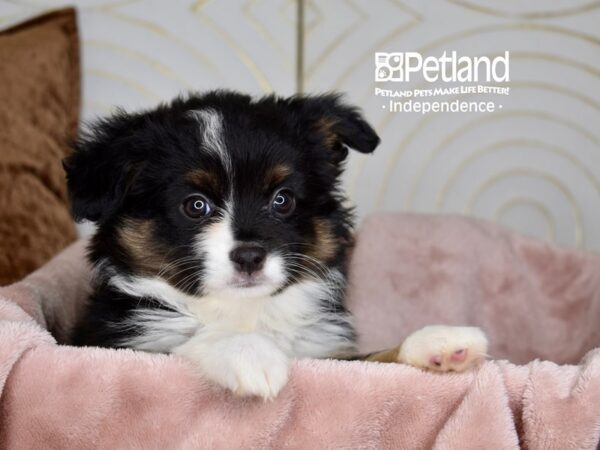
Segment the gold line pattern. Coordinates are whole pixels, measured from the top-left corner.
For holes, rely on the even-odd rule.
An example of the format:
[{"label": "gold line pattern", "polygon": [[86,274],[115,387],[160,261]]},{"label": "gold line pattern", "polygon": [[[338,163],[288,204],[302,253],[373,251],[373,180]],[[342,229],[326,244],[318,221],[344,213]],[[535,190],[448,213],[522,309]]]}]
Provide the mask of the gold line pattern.
[{"label": "gold line pattern", "polygon": [[[434,48],[447,43],[451,41],[468,37],[473,37],[479,33],[500,31],[504,29],[538,30],[559,32],[577,38],[582,39],[595,45],[600,45],[600,39],[581,33],[571,31],[562,28],[538,25],[526,25],[518,24],[476,29],[447,36],[439,39],[417,50],[422,54],[430,51]],[[568,64],[572,64],[581,69],[595,76],[600,76],[600,71],[589,65],[570,59],[554,55],[537,52],[513,52],[511,54],[511,59],[522,58],[526,57],[534,59],[540,59]],[[380,41],[380,49],[386,46],[396,37],[395,33],[391,33],[387,38]],[[371,94],[378,83],[373,82],[366,95]],[[349,70],[342,75],[341,79],[345,80],[352,70]],[[366,57],[372,58],[373,54],[371,51]],[[424,86],[424,82],[416,88]],[[340,85],[336,83],[336,89]],[[358,66],[355,62],[354,68]]]},{"label": "gold line pattern", "polygon": [[[521,82],[515,81],[506,84],[512,89],[519,88],[530,88],[544,90],[551,92],[557,92],[580,101],[600,111],[600,104],[589,97],[583,95],[569,89],[550,83],[526,81]],[[368,161],[368,158],[363,155],[359,154],[354,156],[356,169],[353,174],[349,187],[350,196],[353,197],[358,188],[358,183]],[[413,128],[412,132],[408,134],[398,147],[398,151],[406,146],[418,132],[435,117],[431,115],[420,122],[419,126]],[[394,114],[387,114],[381,122],[375,127],[379,130],[384,130],[394,118]],[[466,98],[471,95],[460,95],[458,96],[452,96],[452,98]]]},{"label": "gold line pattern", "polygon": [[468,157],[461,161],[461,164],[452,173],[438,194],[436,201],[436,206],[441,210],[444,206],[446,198],[452,187],[465,169],[475,161],[487,155],[498,152],[506,151],[509,146],[527,147],[537,149],[542,149],[567,160],[581,171],[586,179],[592,184],[598,193],[600,198],[600,182],[591,170],[575,156],[563,148],[540,141],[529,139],[509,139],[492,144],[476,150]]},{"label": "gold line pattern", "polygon": [[476,3],[463,0],[448,0],[448,2],[471,10],[477,12],[497,17],[516,19],[545,19],[563,17],[589,12],[600,7],[600,2],[596,1],[576,7],[562,9],[555,11],[539,11],[519,14],[511,13],[497,9],[481,5],[477,5]]},{"label": "gold line pattern", "polygon": [[519,167],[497,173],[484,182],[477,190],[473,192],[464,210],[467,215],[473,215],[474,206],[481,194],[493,185],[498,182],[508,178],[520,176],[541,179],[549,183],[554,186],[562,192],[568,200],[573,211],[575,219],[575,242],[577,247],[582,247],[584,244],[583,221],[583,214],[577,200],[570,190],[557,178],[552,175],[535,170],[528,167]]},{"label": "gold line pattern", "polygon": [[154,102],[161,102],[162,97],[141,84],[122,75],[106,71],[101,69],[89,68],[83,72],[89,76],[93,76],[113,81],[129,87],[145,98]]},{"label": "gold line pattern", "polygon": [[[555,32],[577,38],[596,45],[600,45],[600,39],[578,32],[574,32],[555,26],[524,24],[514,24],[510,25],[504,25],[459,33],[439,39],[418,50],[422,53],[440,44],[448,45],[448,41],[471,36],[482,31],[486,32],[507,29],[537,30]],[[393,153],[391,161],[385,165],[383,179],[376,197],[376,207],[382,208],[385,194],[389,188],[390,179],[401,156],[408,144],[425,125],[433,118],[425,116],[414,129],[409,131],[398,147],[397,151]],[[559,56],[530,52],[511,52],[511,59],[527,58],[545,60],[574,67],[591,74],[596,77],[600,77],[600,71],[590,65]],[[362,157],[352,175],[350,191],[351,195],[357,191],[360,178],[365,169],[368,160]],[[394,115],[390,113],[385,116],[378,129],[383,130],[394,119]],[[372,88],[365,92],[364,103],[376,85],[374,82]],[[587,103],[597,107],[597,103],[588,97]],[[573,92],[573,96],[577,96],[581,99],[586,97]],[[412,204],[411,196],[406,203]],[[563,92],[569,90],[565,88],[558,89]],[[383,41],[382,46],[387,43]]]},{"label": "gold line pattern", "polygon": [[94,111],[95,114],[105,115],[110,114],[113,110],[113,106],[105,103],[94,100],[88,99],[84,99],[82,110],[87,111]]},{"label": "gold line pattern", "polygon": [[323,13],[317,5],[316,1],[309,0],[305,0],[305,13],[309,10],[315,13],[315,20],[309,23],[305,23],[304,33],[305,37],[312,33],[315,28],[322,23],[323,19]]},{"label": "gold line pattern", "polygon": [[290,60],[284,49],[279,43],[271,34],[267,28],[253,14],[252,10],[256,3],[256,0],[248,0],[242,7],[242,12],[252,27],[262,36],[264,40],[268,42],[279,55],[280,59],[287,68],[291,70]]},{"label": "gold line pattern", "polygon": [[198,17],[201,21],[220,37],[235,53],[240,60],[248,69],[254,77],[262,90],[266,93],[273,93],[273,88],[262,70],[258,66],[254,60],[250,57],[246,51],[242,49],[232,37],[220,26],[202,11],[203,0],[195,2],[190,8],[194,15],[194,17]]},{"label": "gold line pattern", "polygon": [[[448,146],[452,142],[459,136],[469,130],[477,127],[482,124],[496,121],[501,119],[519,117],[533,117],[542,119],[569,127],[588,139],[594,144],[599,145],[599,141],[595,136],[575,122],[564,119],[558,116],[533,110],[514,110],[510,111],[495,113],[491,116],[484,116],[474,120],[460,127],[444,138],[440,142],[429,155],[427,159],[421,166],[413,180],[411,192],[407,200],[407,207],[412,206],[418,183],[432,161],[438,157]],[[382,201],[389,186],[389,179],[385,179],[381,186],[383,187],[380,193]]]},{"label": "gold line pattern", "polygon": [[362,22],[369,17],[355,4],[350,0],[343,1],[358,15],[357,19],[346,27],[341,33],[337,35],[319,55],[315,62],[308,67],[304,73],[304,77],[307,81],[312,77],[319,66],[335,51],[337,47],[353,33],[362,23]]},{"label": "gold line pattern", "polygon": [[503,222],[503,217],[512,209],[517,206],[522,205],[528,206],[538,212],[543,217],[546,227],[546,238],[551,242],[556,242],[556,227],[553,216],[549,209],[542,203],[534,199],[523,197],[514,197],[500,206],[495,214],[495,221],[501,223]]},{"label": "gold line pattern", "polygon": [[135,50],[112,43],[111,42],[89,39],[83,41],[83,44],[90,47],[106,49],[115,52],[121,53],[130,58],[141,62],[153,68],[159,73],[169,79],[189,89],[194,89],[194,86],[191,85],[186,81],[180,77],[167,66],[155,59]]},{"label": "gold line pattern", "polygon": [[170,41],[188,52],[203,66],[214,72],[219,78],[223,77],[223,74],[219,68],[206,56],[197,48],[185,42],[166,29],[157,24],[139,18],[126,15],[110,10],[105,10],[103,13],[117,20],[145,29]]},{"label": "gold line pattern", "polygon": [[534,23],[517,23],[515,24],[508,24],[483,27],[479,27],[452,34],[433,41],[426,46],[421,48],[420,53],[426,53],[433,49],[443,45],[447,46],[449,42],[464,38],[477,36],[500,31],[543,31],[575,38],[596,45],[600,45],[600,38],[581,32],[554,25]]},{"label": "gold line pattern", "polygon": [[[470,129],[487,122],[489,122],[509,117],[534,117],[547,120],[556,123],[564,125],[571,128],[587,138],[596,145],[600,145],[598,139],[591,133],[577,123],[554,115],[534,110],[511,110],[513,111],[496,112],[489,116],[484,116],[474,120],[456,130],[441,141],[429,155],[429,157],[417,172],[416,180],[420,179],[430,162],[438,156],[450,142],[451,142],[459,135]],[[398,148],[398,150],[393,154],[390,162],[386,165],[386,169],[383,176],[376,202],[378,206],[382,206],[383,200],[389,187],[391,177],[396,166],[406,147],[409,138],[412,139],[416,133],[411,132]],[[407,207],[412,204],[411,198],[416,188],[412,187],[412,193],[407,200]],[[421,130],[426,124],[425,120],[414,130]]]},{"label": "gold line pattern", "polygon": [[365,52],[356,58],[355,62],[337,78],[333,85],[335,89],[340,89],[342,85],[346,80],[360,65],[365,63],[365,61],[372,59],[375,52],[383,50],[387,44],[398,38],[423,21],[423,17],[413,10],[409,8],[399,1],[395,1],[392,3],[408,15],[411,19],[410,21],[403,25],[393,29],[379,40]]}]

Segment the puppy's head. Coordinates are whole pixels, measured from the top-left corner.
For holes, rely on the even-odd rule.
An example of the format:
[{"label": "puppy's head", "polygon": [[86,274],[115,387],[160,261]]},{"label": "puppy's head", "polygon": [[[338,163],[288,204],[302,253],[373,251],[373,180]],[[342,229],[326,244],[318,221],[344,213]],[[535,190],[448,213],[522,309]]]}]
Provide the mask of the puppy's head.
[{"label": "puppy's head", "polygon": [[103,261],[120,273],[149,277],[159,277],[188,294],[217,294],[235,296],[260,296],[273,294],[296,282],[312,277],[327,278],[331,268],[343,268],[345,255],[350,238],[350,218],[338,188],[342,165],[349,148],[365,153],[372,152],[380,140],[356,109],[343,104],[336,95],[288,98],[267,97],[257,100],[240,94],[219,91],[175,101],[152,111],[134,114],[119,113],[95,124],[76,146],[75,152],[65,162],[73,212],[76,219],[95,221],[99,228],[92,242],[91,255],[95,262]]}]

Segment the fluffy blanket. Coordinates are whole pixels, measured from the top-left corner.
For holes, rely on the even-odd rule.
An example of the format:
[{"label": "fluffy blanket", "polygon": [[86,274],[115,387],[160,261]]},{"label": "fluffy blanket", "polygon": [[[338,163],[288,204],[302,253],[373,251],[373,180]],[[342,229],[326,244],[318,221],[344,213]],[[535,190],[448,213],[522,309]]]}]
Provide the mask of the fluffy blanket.
[{"label": "fluffy blanket", "polygon": [[375,216],[362,226],[352,262],[350,304],[356,315],[364,351],[397,344],[404,336],[423,325],[435,323],[479,325],[489,334],[491,359],[476,370],[461,374],[433,374],[402,365],[359,362],[300,360],[293,367],[290,383],[274,402],[239,398],[202,380],[187,362],[176,357],[121,350],[70,347],[58,344],[77,315],[89,283],[89,270],[84,261],[83,243],[77,243],[20,283],[0,289],[0,448],[61,448],[406,448],[467,449],[472,448],[597,449],[600,437],[600,349],[592,350],[600,344],[600,256],[565,250],[524,237],[488,223],[461,218],[406,215]]}]

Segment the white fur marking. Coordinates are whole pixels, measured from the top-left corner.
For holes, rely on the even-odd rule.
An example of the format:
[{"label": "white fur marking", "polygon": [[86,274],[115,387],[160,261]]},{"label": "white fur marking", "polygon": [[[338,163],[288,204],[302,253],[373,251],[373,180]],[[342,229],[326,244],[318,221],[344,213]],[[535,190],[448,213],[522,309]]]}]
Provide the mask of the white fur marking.
[{"label": "white fur marking", "polygon": [[221,221],[208,225],[197,238],[195,245],[196,251],[204,260],[204,275],[203,284],[207,294],[231,299],[235,301],[240,299],[267,296],[277,290],[284,282],[286,277],[283,266],[283,259],[280,255],[272,253],[268,255],[259,278],[260,284],[253,287],[236,288],[233,284],[236,273],[234,266],[229,257],[230,253],[236,245],[231,224],[230,207],[229,205]]},{"label": "white fur marking", "polygon": [[203,125],[202,134],[203,142],[207,150],[213,154],[221,160],[227,173],[231,173],[232,169],[230,157],[226,150],[223,138],[223,117],[219,112],[211,108],[190,111],[191,115]]},{"label": "white fur marking", "polygon": [[131,277],[127,278],[117,275],[110,278],[110,283],[118,289],[129,295],[140,298],[151,298],[174,311],[155,308],[137,308],[131,317],[118,326],[129,328],[138,328],[140,333],[129,338],[120,344],[125,346],[145,351],[162,352],[168,352],[178,345],[182,344],[190,338],[201,324],[197,319],[188,309],[185,300],[186,294],[174,288],[160,278]]},{"label": "white fur marking", "polygon": [[[128,279],[116,275],[110,282],[121,291],[137,297],[150,297],[176,311],[182,318],[181,324],[186,326],[184,330],[173,329],[173,333],[189,332],[190,328],[195,327],[197,336],[207,336],[223,333],[242,333],[257,332],[270,337],[291,357],[326,357],[353,350],[354,343],[348,340],[343,323],[351,324],[351,316],[343,316],[331,309],[323,307],[324,301],[332,296],[336,287],[329,282],[321,280],[306,280],[291,286],[278,295],[247,298],[232,298],[209,295],[201,297],[192,296],[175,289],[166,282],[158,278],[135,277]],[[173,317],[171,312],[148,314],[148,310],[140,310],[148,320],[160,320]],[[146,329],[164,329],[164,325],[159,323],[155,327],[148,323]],[[333,270],[332,277],[337,276]],[[132,324],[137,324],[133,318]]]}]

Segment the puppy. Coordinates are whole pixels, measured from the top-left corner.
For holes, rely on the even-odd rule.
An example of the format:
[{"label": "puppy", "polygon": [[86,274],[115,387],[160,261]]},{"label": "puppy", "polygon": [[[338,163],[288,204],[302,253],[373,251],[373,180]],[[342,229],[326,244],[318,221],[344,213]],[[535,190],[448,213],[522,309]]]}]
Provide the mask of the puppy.
[{"label": "puppy", "polygon": [[[282,98],[271,96],[258,99],[232,92],[217,91],[176,100],[151,111],[131,114],[120,112],[96,123],[76,145],[74,153],[64,161],[74,217],[94,221],[98,228],[89,245],[89,257],[95,269],[94,287],[85,316],[74,332],[73,344],[129,348],[180,355],[192,361],[203,376],[239,394],[274,398],[287,382],[290,358],[356,358],[356,335],[344,299],[348,257],[353,244],[352,215],[340,188],[340,175],[349,149],[371,154],[380,140],[358,110],[343,103],[337,95]],[[479,362],[487,350],[485,336],[475,328],[429,327],[410,336],[403,346],[363,357],[372,361],[404,362],[433,370],[463,370]]]}]

